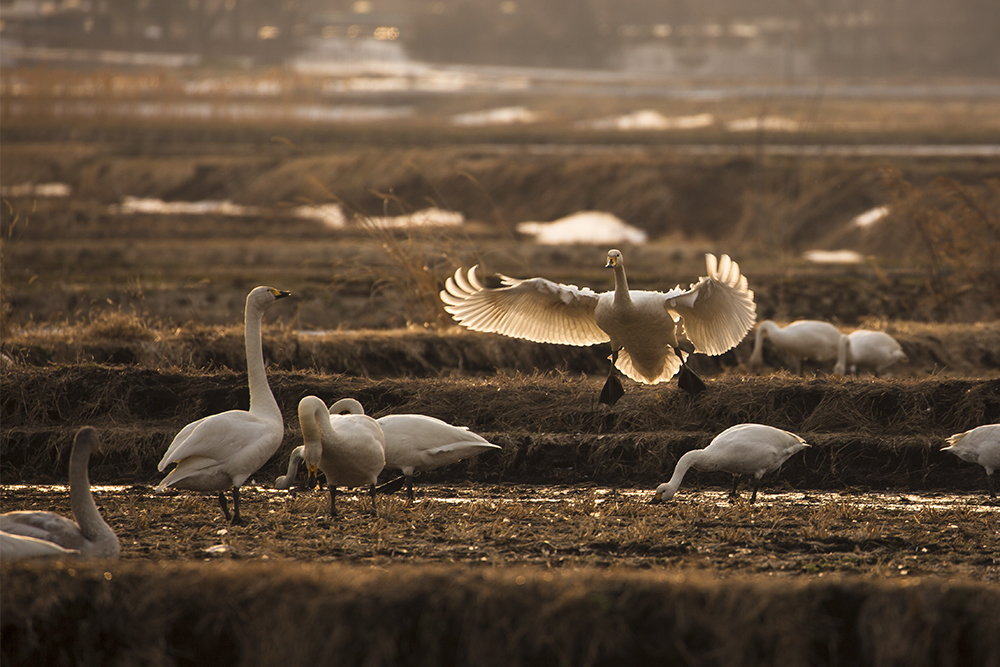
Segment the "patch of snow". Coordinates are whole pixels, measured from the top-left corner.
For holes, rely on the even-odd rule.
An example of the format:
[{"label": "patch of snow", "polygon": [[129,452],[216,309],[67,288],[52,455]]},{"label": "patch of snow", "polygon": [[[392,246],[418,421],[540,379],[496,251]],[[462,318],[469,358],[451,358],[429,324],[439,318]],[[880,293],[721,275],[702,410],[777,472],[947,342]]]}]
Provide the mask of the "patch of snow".
[{"label": "patch of snow", "polygon": [[841,264],[853,264],[863,262],[863,256],[858,252],[851,250],[808,250],[803,253],[803,258],[811,262],[818,263]]},{"label": "patch of snow", "polygon": [[192,202],[179,201],[175,202],[165,202],[159,199],[125,196],[120,205],[113,205],[109,208],[112,214],[135,214],[139,213],[171,215],[207,215],[240,216],[256,215],[259,210],[255,207],[237,205],[227,200],[223,201],[215,201],[211,200]]},{"label": "patch of snow", "polygon": [[734,132],[757,131],[761,130],[794,132],[801,130],[801,124],[797,121],[788,118],[768,116],[741,119],[727,122],[726,129]]},{"label": "patch of snow", "polygon": [[451,122],[456,125],[465,126],[475,126],[496,125],[520,123],[533,123],[539,121],[539,115],[523,106],[512,106],[482,111],[465,113],[452,116]]},{"label": "patch of snow", "polygon": [[390,217],[369,217],[364,219],[365,224],[375,227],[402,229],[413,227],[458,227],[464,222],[464,216],[461,212],[449,211],[433,207],[405,215]]},{"label": "patch of snow", "polygon": [[613,214],[597,211],[582,211],[551,222],[523,222],[517,225],[517,232],[528,235],[534,235],[536,243],[553,245],[579,243],[608,244],[623,243],[641,244],[647,241],[648,237],[645,231],[636,227],[629,225]]},{"label": "patch of snow", "polygon": [[889,208],[886,206],[880,206],[869,210],[854,217],[850,224],[857,227],[866,228],[871,226],[885,218],[889,213]]},{"label": "patch of snow", "polygon": [[317,220],[327,227],[333,229],[342,229],[346,227],[347,223],[347,219],[340,204],[325,204],[316,206],[299,206],[294,209],[293,213],[296,217]]},{"label": "patch of snow", "polygon": [[67,184],[54,182],[37,184],[29,183],[24,183],[8,187],[0,188],[0,195],[14,197],[26,197],[31,196],[47,198],[55,198],[68,197],[71,193],[71,187]]},{"label": "patch of snow", "polygon": [[668,117],[655,110],[640,110],[627,115],[580,122],[576,126],[586,129],[611,129],[624,131],[641,130],[660,130],[693,129],[711,126],[715,123],[715,117],[709,113],[688,116]]}]

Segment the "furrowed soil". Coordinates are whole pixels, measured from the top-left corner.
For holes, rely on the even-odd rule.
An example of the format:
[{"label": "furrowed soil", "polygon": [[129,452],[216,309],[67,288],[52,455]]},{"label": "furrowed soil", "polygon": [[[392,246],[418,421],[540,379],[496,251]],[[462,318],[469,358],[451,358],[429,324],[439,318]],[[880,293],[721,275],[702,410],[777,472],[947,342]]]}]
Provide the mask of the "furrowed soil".
[{"label": "furrowed soil", "polygon": [[[748,143],[740,156],[693,154],[647,134],[625,147],[606,135],[570,136],[552,131],[462,133],[432,124],[348,133],[262,126],[86,125],[72,131],[42,118],[3,123],[2,184],[66,182],[69,197],[4,196],[0,466],[2,511],[36,509],[71,514],[65,482],[72,434],[86,423],[98,429],[105,446],[89,465],[97,503],[122,540],[120,561],[3,564],[3,664],[70,664],[113,653],[121,663],[187,664],[198,658],[224,664],[310,664],[334,659],[369,664],[613,664],[653,658],[688,664],[1000,664],[1000,506],[988,496],[985,470],[940,450],[948,436],[1000,419],[1000,295],[996,251],[971,220],[996,220],[1000,206],[995,158],[776,158]],[[625,248],[631,288],[666,289],[695,281],[704,271],[703,252],[732,254],[755,292],[759,320],[825,319],[844,329],[883,329],[898,339],[909,359],[884,376],[837,377],[821,364],[794,376],[780,351],[767,347],[763,372],[747,368],[753,334],[726,355],[691,359],[709,389],[693,398],[671,383],[627,388],[613,409],[597,403],[610,350],[536,344],[452,328],[434,294],[459,265],[609,289],[604,246],[539,246],[513,231],[516,221],[551,219],[588,208],[610,211],[650,232],[650,244]],[[300,438],[295,407],[305,395],[358,398],[372,416],[421,412],[472,429],[503,449],[417,477],[414,503],[403,492],[377,496],[378,518],[359,489],[339,496],[333,519],[326,489],[273,490]],[[281,449],[242,488],[243,527],[225,524],[216,496],[153,490],[165,446],[186,423],[210,414],[249,407],[241,322],[246,293],[260,283],[294,291],[265,316],[264,349],[270,383],[285,418]],[[729,499],[731,475],[690,471],[673,501],[648,503],[684,452],[706,446],[721,430],[742,422],[762,422],[800,434],[812,446],[763,479],[755,504],[743,479],[740,499]],[[388,231],[364,226],[361,216],[414,211],[432,204],[464,213],[461,229]],[[125,213],[117,209],[126,195],[175,201],[226,200],[255,209],[248,215]],[[341,230],[292,215],[294,206],[340,202],[353,222]],[[884,203],[910,213],[885,227],[861,232],[852,217]],[[866,258],[852,265],[807,264],[800,254],[810,248],[857,250]],[[889,136],[825,134],[811,140],[907,142],[921,134],[910,127]],[[979,128],[961,141],[993,141],[994,130]],[[920,229],[946,237],[929,251]]]}]

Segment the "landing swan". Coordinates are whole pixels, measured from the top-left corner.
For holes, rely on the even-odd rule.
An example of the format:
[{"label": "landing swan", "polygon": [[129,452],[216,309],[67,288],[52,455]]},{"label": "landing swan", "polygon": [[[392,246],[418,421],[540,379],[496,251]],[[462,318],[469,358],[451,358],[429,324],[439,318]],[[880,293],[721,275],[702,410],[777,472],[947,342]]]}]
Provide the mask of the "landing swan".
[{"label": "landing swan", "polygon": [[326,476],[330,495],[330,513],[333,518],[337,516],[335,501],[338,486],[352,487],[368,485],[372,504],[371,515],[378,516],[375,498],[377,479],[385,464],[385,437],[379,424],[371,417],[357,413],[339,414],[344,407],[358,402],[353,399],[341,399],[328,409],[323,400],[315,396],[306,396],[299,403],[298,412],[304,443],[304,459],[309,470],[311,486],[318,468]]},{"label": "landing swan", "polygon": [[769,426],[758,424],[740,424],[727,429],[714,438],[710,444],[703,449],[690,451],[681,456],[669,481],[657,487],[650,503],[660,503],[674,497],[688,469],[693,468],[703,471],[724,471],[734,474],[734,482],[731,496],[736,498],[739,475],[745,474],[754,475],[753,492],[750,503],[755,501],[761,478],[766,473],[777,469],[792,455],[809,446],[802,438],[789,432]]},{"label": "landing swan", "polygon": [[895,363],[908,361],[908,357],[903,351],[899,343],[891,335],[881,332],[859,329],[847,335],[842,335],[838,345],[838,356],[833,371],[836,375],[856,374],[859,368],[865,369],[878,376]]},{"label": "landing swan", "polygon": [[801,374],[803,359],[822,363],[837,360],[842,334],[839,329],[830,323],[814,320],[797,320],[782,328],[771,320],[764,320],[758,324],[755,335],[754,349],[749,360],[749,367],[757,369],[763,366],[764,339],[768,339],[778,348],[795,359],[795,374]]},{"label": "landing swan", "polygon": [[[239,488],[249,476],[259,469],[279,448],[284,433],[282,415],[269,386],[264,366],[261,336],[261,324],[265,310],[277,300],[290,296],[290,292],[260,285],[248,294],[245,311],[245,341],[250,397],[250,411],[233,410],[209,416],[188,424],[175,437],[157,467],[162,472],[174,462],[178,465],[155,487],[158,492],[169,487],[202,492],[218,492],[220,505],[226,520],[235,525],[241,524]],[[225,491],[232,488],[233,512],[231,517],[226,500]]]},{"label": "landing swan", "polygon": [[[542,278],[520,280],[500,275],[503,287],[492,289],[483,286],[475,276],[476,265],[467,272],[459,268],[440,293],[446,311],[459,323],[474,331],[491,332],[532,341],[584,346],[610,341],[612,368],[599,401],[612,406],[624,393],[615,368],[637,382],[653,384],[668,380],[680,371],[678,385],[694,394],[706,387],[684,363],[691,351],[717,356],[737,345],[752,326],[757,315],[752,293],[736,262],[724,254],[718,261],[714,255],[706,255],[707,276],[686,290],[678,287],[666,293],[628,289],[622,253],[614,248],[608,252],[606,267],[615,270],[615,290],[598,294],[589,289],[555,283]],[[687,335],[686,341],[677,336],[680,331]]]},{"label": "landing swan", "polygon": [[963,460],[983,466],[986,471],[991,499],[996,497],[996,483],[994,477],[994,471],[1000,467],[1000,424],[981,426],[962,433],[952,435],[947,440],[948,445],[942,449],[956,455]]},{"label": "landing swan", "polygon": [[[0,531],[15,536],[22,536],[50,543],[62,549],[76,551],[84,558],[118,558],[120,551],[120,542],[114,531],[103,519],[94,501],[89,483],[88,464],[92,452],[99,450],[100,442],[96,430],[90,427],[83,427],[76,433],[70,456],[69,471],[70,498],[74,521],[52,512],[38,511],[16,511],[0,515]],[[28,545],[22,541],[18,546],[23,550],[32,547],[35,551],[45,549],[45,545]],[[14,548],[14,544],[5,539],[4,551]]]}]

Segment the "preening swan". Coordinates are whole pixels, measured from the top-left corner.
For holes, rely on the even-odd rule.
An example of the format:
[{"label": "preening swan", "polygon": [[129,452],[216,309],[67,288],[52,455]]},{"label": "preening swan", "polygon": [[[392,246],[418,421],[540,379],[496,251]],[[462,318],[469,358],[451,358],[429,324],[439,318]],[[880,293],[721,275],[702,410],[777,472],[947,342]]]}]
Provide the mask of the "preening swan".
[{"label": "preening swan", "polygon": [[907,362],[908,358],[897,341],[887,333],[860,329],[846,335],[842,335],[838,344],[838,356],[833,371],[836,375],[856,374],[859,368],[865,369],[877,376],[898,361]]},{"label": "preening swan", "polygon": [[431,470],[477,456],[490,449],[502,449],[497,445],[493,444],[464,427],[454,426],[436,418],[418,414],[385,415],[377,420],[385,435],[385,467],[402,470],[406,480],[408,499],[413,500],[413,477],[415,472]]},{"label": "preening swan", "polygon": [[337,517],[335,501],[338,486],[351,487],[368,485],[372,504],[371,515],[378,516],[375,498],[377,478],[385,465],[385,440],[381,427],[372,417],[356,413],[340,414],[341,410],[349,408],[355,410],[354,403],[359,409],[361,404],[353,399],[341,399],[328,409],[323,400],[315,396],[306,396],[299,403],[298,412],[304,443],[304,459],[309,470],[310,480],[314,479],[318,468],[326,476],[330,495],[330,515]]},{"label": "preening swan", "polygon": [[[589,289],[556,283],[542,278],[520,280],[500,275],[503,287],[493,289],[485,287],[476,279],[476,265],[467,272],[459,268],[440,294],[446,310],[459,323],[474,331],[491,332],[538,342],[585,346],[610,341],[612,368],[599,400],[611,406],[625,393],[614,368],[637,382],[653,384],[668,380],[680,371],[677,384],[693,394],[705,388],[703,382],[683,363],[692,351],[716,356],[736,346],[752,326],[757,315],[752,293],[737,264],[727,256],[706,255],[707,275],[685,290],[678,286],[666,293],[628,289],[622,253],[614,248],[608,252],[606,267],[615,270],[615,290],[599,294]],[[677,337],[682,331],[688,340]]]},{"label": "preening swan", "polygon": [[[226,520],[235,525],[241,524],[239,487],[278,450],[284,434],[282,415],[269,386],[264,366],[261,336],[261,324],[265,310],[277,300],[290,296],[290,292],[260,285],[248,294],[245,311],[245,341],[250,397],[250,411],[233,410],[205,417],[184,427],[175,437],[157,467],[162,472],[173,463],[178,464],[156,487],[157,492],[169,487],[202,492],[218,492],[220,505]],[[228,509],[225,491],[232,488],[233,514]]]},{"label": "preening swan", "polygon": [[947,439],[948,445],[942,449],[956,455],[963,460],[983,466],[986,471],[989,490],[991,498],[996,498],[996,484],[993,473],[1000,467],[1000,424],[981,426],[962,433],[952,435]]},{"label": "preening swan", "polygon": [[802,360],[807,360],[824,363],[837,359],[842,334],[839,329],[830,323],[814,320],[798,320],[782,328],[770,319],[759,323],[756,329],[754,349],[749,360],[749,367],[757,369],[763,366],[764,339],[769,339],[773,345],[794,358],[794,373],[801,374]]},{"label": "preening swan", "polygon": [[681,456],[669,481],[657,487],[650,503],[657,503],[669,500],[674,496],[689,468],[705,471],[724,471],[734,474],[734,482],[731,496],[736,498],[739,475],[748,474],[754,476],[753,491],[750,503],[755,501],[761,478],[765,473],[775,470],[792,455],[809,446],[802,438],[789,432],[769,426],[758,424],[740,424],[727,429],[714,438],[710,444],[703,449],[690,451]]},{"label": "preening swan", "polygon": [[[64,549],[78,552],[81,557],[96,558],[117,558],[120,551],[120,542],[114,531],[103,519],[93,499],[89,481],[88,464],[92,452],[100,449],[100,441],[96,431],[90,427],[83,427],[76,433],[70,456],[69,471],[70,498],[74,521],[52,512],[20,511],[6,513],[0,516],[0,531],[13,536],[22,536],[50,543]],[[28,544],[23,541],[16,544],[5,539],[4,550],[45,550],[45,545]]]}]

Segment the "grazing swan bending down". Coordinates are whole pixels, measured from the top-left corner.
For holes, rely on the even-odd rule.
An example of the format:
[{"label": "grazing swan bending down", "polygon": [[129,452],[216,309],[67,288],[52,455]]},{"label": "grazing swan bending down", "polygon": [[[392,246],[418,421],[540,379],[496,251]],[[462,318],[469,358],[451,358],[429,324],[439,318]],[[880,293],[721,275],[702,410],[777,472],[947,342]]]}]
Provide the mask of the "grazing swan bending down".
[{"label": "grazing swan bending down", "polygon": [[669,500],[675,495],[688,469],[693,468],[703,471],[724,471],[734,474],[734,482],[731,496],[736,498],[739,475],[749,474],[754,476],[753,491],[750,503],[755,501],[762,476],[766,473],[777,469],[792,455],[809,446],[802,438],[789,432],[769,426],[758,424],[740,424],[727,429],[714,438],[710,444],[703,449],[690,451],[681,456],[669,481],[656,488],[651,504]]},{"label": "grazing swan bending down", "polygon": [[474,457],[490,449],[502,449],[497,445],[493,444],[464,427],[454,426],[436,418],[418,414],[385,415],[377,420],[385,435],[385,446],[386,468],[401,469],[406,479],[407,493],[409,500],[414,500],[413,479],[414,472],[431,470]]},{"label": "grazing swan bending down", "polygon": [[[378,423],[371,417],[353,412],[360,404],[353,399],[341,399],[328,409],[323,400],[315,396],[306,396],[299,403],[298,412],[304,443],[304,459],[309,470],[311,487],[318,468],[326,476],[330,495],[330,513],[333,518],[337,516],[335,501],[338,486],[352,487],[368,485],[372,503],[371,515],[378,516],[375,498],[377,478],[385,465],[385,437]],[[339,414],[344,409],[351,409],[350,414]]]},{"label": "grazing swan bending down", "polygon": [[826,322],[814,320],[798,320],[784,327],[779,326],[771,320],[766,320],[759,323],[756,330],[754,348],[749,361],[749,367],[757,369],[763,366],[764,339],[768,339],[778,348],[794,358],[795,374],[801,374],[802,360],[807,360],[824,363],[837,359],[842,333],[833,325]]},{"label": "grazing swan bending down", "polygon": [[26,536],[0,531],[0,562],[6,562],[34,558],[70,556],[79,555],[79,551],[72,549],[67,549],[53,542]]},{"label": "grazing swan bending down", "polygon": [[[69,471],[70,498],[74,521],[52,512],[38,511],[19,511],[6,513],[0,516],[0,530],[13,536],[22,536],[50,543],[63,549],[79,552],[81,557],[94,558],[117,558],[120,552],[119,540],[112,528],[104,521],[94,501],[89,482],[88,465],[91,453],[100,448],[100,441],[96,431],[90,427],[83,427],[76,433],[70,456]],[[18,546],[22,549],[44,550],[46,545],[9,544],[5,537],[4,550]]]},{"label": "grazing swan bending down", "polygon": [[[245,312],[245,338],[250,398],[250,411],[233,410],[209,416],[188,424],[175,437],[157,467],[162,472],[175,462],[176,466],[155,489],[161,491],[169,487],[202,492],[217,492],[225,519],[235,525],[241,524],[239,487],[278,450],[284,434],[282,415],[268,383],[263,358],[261,335],[261,324],[265,310],[277,300],[290,296],[290,292],[260,285],[248,293]],[[225,491],[232,488],[233,514],[228,509]]]},{"label": "grazing swan bending down", "polygon": [[898,361],[907,362],[908,358],[897,341],[887,333],[859,329],[847,335],[841,335],[838,347],[838,358],[833,370],[836,375],[856,374],[859,368],[867,369],[876,377]]},{"label": "grazing swan bending down", "polygon": [[941,450],[948,451],[969,462],[981,465],[986,469],[989,490],[991,498],[996,498],[996,484],[993,473],[1000,467],[1000,424],[981,426],[962,433],[952,435],[947,439],[948,445]]},{"label": "grazing swan bending down", "polygon": [[274,484],[274,488],[280,490],[286,490],[291,489],[297,475],[299,464],[305,459],[305,448],[303,444],[302,446],[295,447],[290,454],[288,466],[286,474],[277,478]]},{"label": "grazing swan bending down", "polygon": [[[678,287],[666,293],[628,289],[622,253],[614,248],[608,252],[606,267],[615,270],[615,290],[599,294],[587,288],[555,283],[542,278],[519,280],[500,275],[503,286],[495,289],[485,287],[476,279],[475,266],[467,272],[459,268],[440,294],[446,309],[459,323],[474,331],[491,332],[538,342],[585,346],[610,341],[612,368],[599,400],[611,406],[625,393],[614,368],[637,382],[653,384],[668,380],[680,371],[677,384],[693,394],[706,388],[702,382],[684,363],[691,351],[717,356],[737,345],[752,326],[757,315],[752,293],[737,264],[727,256],[705,255],[708,275],[686,290]],[[677,337],[682,330],[688,340]]]}]

